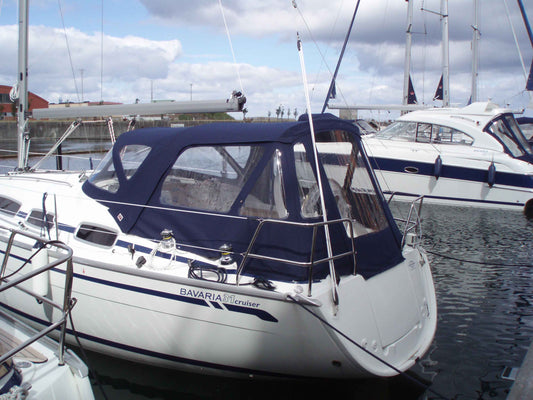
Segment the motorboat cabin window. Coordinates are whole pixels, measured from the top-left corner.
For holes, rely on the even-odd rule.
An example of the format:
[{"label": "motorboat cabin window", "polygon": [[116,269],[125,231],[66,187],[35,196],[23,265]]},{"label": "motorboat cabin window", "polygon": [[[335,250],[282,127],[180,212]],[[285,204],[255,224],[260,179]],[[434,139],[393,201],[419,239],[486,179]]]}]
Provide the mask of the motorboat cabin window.
[{"label": "motorboat cabin window", "polygon": [[160,202],[165,205],[225,213],[229,211],[236,200],[244,185],[262,157],[264,151],[263,146],[255,145],[233,145],[229,146],[200,146],[187,148],[179,156],[163,182],[160,198]]},{"label": "motorboat cabin window", "polygon": [[[362,152],[346,131],[332,131],[317,134],[317,147],[319,159],[324,167],[328,183],[336,201],[340,217],[352,220],[355,237],[382,230],[388,227],[387,220],[382,205],[381,197],[375,188],[369,171],[366,166]],[[300,189],[300,199],[302,206],[302,217],[314,217],[322,215],[318,187],[312,168],[303,150],[303,146],[297,144],[295,151],[296,168]],[[350,234],[350,226],[346,224],[347,233]]]},{"label": "motorboat cabin window", "polygon": [[418,123],[417,126],[416,141],[419,142],[423,142],[427,143],[431,142],[432,136],[432,126],[431,124],[423,123]]},{"label": "motorboat cabin window", "polygon": [[433,129],[432,138],[433,143],[452,144],[469,145],[473,145],[473,138],[463,132],[450,127],[439,125],[433,125]]},{"label": "motorboat cabin window", "polygon": [[397,121],[378,133],[377,137],[384,140],[389,140],[408,141],[425,143],[446,144],[451,144],[472,145],[474,139],[465,133],[450,127],[435,124]]},{"label": "motorboat cabin window", "polygon": [[248,216],[264,218],[282,219],[288,217],[281,164],[282,154],[280,150],[276,150],[272,157],[255,183],[253,188],[246,198],[243,205],[240,210],[239,214],[243,216]]},{"label": "motorboat cabin window", "polygon": [[13,216],[18,212],[21,206],[21,204],[11,199],[6,197],[0,196],[0,212]]},{"label": "motorboat cabin window", "polygon": [[408,122],[398,121],[390,125],[377,133],[377,138],[385,140],[413,141],[416,141],[417,123],[415,122]]},{"label": "motorboat cabin window", "polygon": [[98,245],[107,247],[111,247],[114,243],[117,237],[117,233],[111,230],[94,225],[90,224],[82,224],[76,233],[76,238]]},{"label": "motorboat cabin window", "polygon": [[[498,138],[509,151],[513,157],[520,157],[524,155],[525,151],[523,147],[518,142],[515,135],[510,126],[506,123],[505,119],[501,118],[494,121],[487,127],[488,131]],[[519,131],[520,135],[522,133]]]},{"label": "motorboat cabin window", "polygon": [[50,229],[53,227],[55,216],[51,213],[46,213],[46,217],[42,210],[32,210],[27,218],[26,222],[30,225],[35,227],[42,228],[47,227],[45,228]]}]

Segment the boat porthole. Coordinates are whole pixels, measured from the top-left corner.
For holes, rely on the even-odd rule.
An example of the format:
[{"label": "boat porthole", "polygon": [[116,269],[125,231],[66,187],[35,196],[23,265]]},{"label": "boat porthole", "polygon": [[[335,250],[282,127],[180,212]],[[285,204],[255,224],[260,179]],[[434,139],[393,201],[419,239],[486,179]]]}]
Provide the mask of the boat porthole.
[{"label": "boat porthole", "polygon": [[419,171],[417,167],[409,166],[408,166],[404,168],[404,171],[408,173],[418,173]]},{"label": "boat porthole", "polygon": [[334,367],[341,367],[342,365],[342,363],[340,361],[334,360],[331,362]]}]

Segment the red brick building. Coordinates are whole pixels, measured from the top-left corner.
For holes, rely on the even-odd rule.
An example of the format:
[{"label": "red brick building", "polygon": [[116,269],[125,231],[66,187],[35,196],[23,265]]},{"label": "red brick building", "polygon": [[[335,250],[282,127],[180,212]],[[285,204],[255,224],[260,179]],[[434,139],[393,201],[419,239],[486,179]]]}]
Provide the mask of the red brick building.
[{"label": "red brick building", "polygon": [[[13,113],[15,110],[14,106],[9,97],[11,86],[0,85],[0,118],[5,116],[9,117],[13,116]],[[30,92],[28,94],[28,104],[29,112],[35,108],[49,108],[49,102],[39,96],[38,96]]]}]

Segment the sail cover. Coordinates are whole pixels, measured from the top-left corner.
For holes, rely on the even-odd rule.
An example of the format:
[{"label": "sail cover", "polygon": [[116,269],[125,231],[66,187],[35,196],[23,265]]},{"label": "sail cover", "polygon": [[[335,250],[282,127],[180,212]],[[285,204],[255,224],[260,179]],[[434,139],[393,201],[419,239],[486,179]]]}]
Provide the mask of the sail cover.
[{"label": "sail cover", "polygon": [[[116,143],[83,187],[84,193],[105,205],[123,232],[157,240],[164,229],[170,229],[179,244],[192,246],[204,255],[216,257],[219,246],[230,245],[239,262],[239,255],[245,252],[260,222],[265,220],[252,251],[265,256],[304,263],[309,261],[313,250],[313,260],[325,258],[327,253],[323,228],[317,229],[316,244],[312,246],[313,230],[308,224],[323,221],[316,181],[317,166],[313,155],[309,124],[305,116],[297,122],[269,123],[216,123],[187,128],[155,128],[141,129],[121,134]],[[318,152],[318,170],[322,178],[328,220],[349,219],[353,225],[344,220],[329,226],[334,254],[349,251],[353,238],[357,252],[357,272],[368,278],[402,261],[400,246],[401,236],[394,222],[361,146],[357,126],[328,114],[320,114],[314,120]],[[245,267],[244,273],[269,279],[304,281],[308,279],[308,268],[288,262],[251,260]],[[353,273],[353,259],[345,257],[334,262],[339,275]],[[312,277],[323,278],[330,272],[326,261],[314,267]]]}]

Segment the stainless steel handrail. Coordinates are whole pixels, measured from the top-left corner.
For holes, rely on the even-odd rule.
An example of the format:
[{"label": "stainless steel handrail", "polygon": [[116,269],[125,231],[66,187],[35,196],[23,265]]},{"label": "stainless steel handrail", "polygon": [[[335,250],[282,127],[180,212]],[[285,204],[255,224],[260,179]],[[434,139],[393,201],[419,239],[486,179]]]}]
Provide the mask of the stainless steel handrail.
[{"label": "stainless steel handrail", "polygon": [[[420,242],[422,236],[421,225],[421,213],[424,197],[425,196],[419,196],[411,202],[407,218],[405,219],[399,218],[395,218],[396,221],[400,221],[404,224],[403,229],[403,233],[402,237],[401,246],[403,248],[406,242],[406,238],[408,233],[414,232],[416,236],[416,243]],[[389,200],[391,200],[394,195],[394,192]]]},{"label": "stainless steel handrail", "polygon": [[[59,241],[48,241],[41,237],[30,233],[9,228],[0,227],[4,230],[11,232],[5,252],[4,257],[0,271],[0,293],[14,287],[32,296],[40,302],[44,302],[61,311],[61,317],[55,322],[38,332],[23,343],[6,353],[0,356],[0,364],[25,348],[34,342],[47,335],[55,329],[60,328],[58,356],[60,366],[64,364],[65,341],[67,318],[75,304],[76,300],[71,297],[73,277],[73,264],[72,260],[73,252],[71,248]],[[9,281],[4,277],[6,270],[8,260],[11,255],[11,251],[16,235],[22,235],[41,244],[41,247],[37,249],[28,260],[26,260],[20,269],[23,269],[39,251],[46,251],[47,248],[54,247],[58,250],[56,254],[57,259],[48,263],[43,266]],[[63,304],[59,304],[28,289],[18,285],[38,275],[46,272],[64,263],[66,263],[65,283],[64,288]]]},{"label": "stainless steel handrail", "polygon": [[[313,269],[315,265],[327,262],[349,256],[353,257],[353,275],[356,275],[356,254],[354,236],[353,221],[347,218],[334,220],[311,223],[307,223],[269,219],[260,220],[246,251],[242,254],[243,256],[236,273],[236,282],[239,286],[239,281],[245,265],[250,258],[280,262],[305,268],[308,268],[308,296],[312,296]],[[260,232],[266,224],[275,224],[288,225],[312,229],[313,231],[309,257],[309,261],[297,261],[256,254],[252,252]],[[332,255],[328,257],[317,260],[315,260],[315,246],[318,228],[340,223],[342,224],[347,223],[350,229],[351,247],[351,251]]]}]

